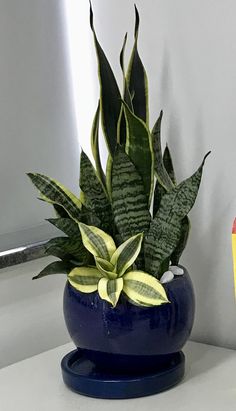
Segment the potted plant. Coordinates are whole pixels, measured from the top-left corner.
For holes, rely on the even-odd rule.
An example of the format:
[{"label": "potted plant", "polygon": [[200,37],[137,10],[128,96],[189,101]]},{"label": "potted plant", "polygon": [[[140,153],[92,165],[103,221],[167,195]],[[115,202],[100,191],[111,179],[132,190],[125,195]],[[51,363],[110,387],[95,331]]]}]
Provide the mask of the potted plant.
[{"label": "potted plant", "polygon": [[[123,59],[126,41],[125,37],[120,57],[120,62],[123,75],[123,93],[121,94],[109,63],[99,43],[94,29],[92,8],[90,11],[90,22],[97,54],[100,85],[100,96],[92,128],[91,143],[95,167],[82,150],[80,161],[80,197],[78,198],[60,183],[42,174],[29,173],[29,177],[40,193],[40,199],[49,203],[54,207],[58,218],[48,220],[66,235],[50,240],[46,247],[46,254],[56,256],[58,260],[50,264],[34,278],[38,279],[50,274],[65,273],[67,277],[64,294],[64,314],[67,327],[77,349],[65,357],[62,362],[63,377],[66,384],[74,390],[86,395],[105,398],[130,398],[160,392],[176,384],[184,376],[184,356],[181,350],[191,332],[194,316],[194,295],[191,281],[187,270],[178,264],[187,241],[190,226],[188,214],[195,202],[201,180],[205,157],[195,173],[177,185],[171,155],[167,146],[162,154],[161,141],[162,111],[151,131],[149,123],[147,76],[139,55],[137,46],[139,26],[139,15],[135,7],[135,25],[134,44],[127,72],[125,72]],[[99,151],[99,126],[100,118],[108,152],[106,171],[102,168]]]}]

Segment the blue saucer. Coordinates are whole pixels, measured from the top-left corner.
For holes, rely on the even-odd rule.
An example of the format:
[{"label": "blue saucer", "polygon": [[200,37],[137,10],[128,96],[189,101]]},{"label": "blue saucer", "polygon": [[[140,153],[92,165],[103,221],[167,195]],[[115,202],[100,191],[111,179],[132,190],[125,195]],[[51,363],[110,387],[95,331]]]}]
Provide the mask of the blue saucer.
[{"label": "blue saucer", "polygon": [[170,362],[164,369],[158,370],[156,372],[135,374],[114,374],[104,371],[97,367],[92,361],[87,359],[85,353],[82,349],[76,349],[69,353],[62,359],[61,366],[64,383],[72,390],[80,394],[92,397],[107,399],[120,399],[141,397],[159,393],[172,387],[178,383],[184,377],[185,363],[185,355],[180,351],[172,356]]}]

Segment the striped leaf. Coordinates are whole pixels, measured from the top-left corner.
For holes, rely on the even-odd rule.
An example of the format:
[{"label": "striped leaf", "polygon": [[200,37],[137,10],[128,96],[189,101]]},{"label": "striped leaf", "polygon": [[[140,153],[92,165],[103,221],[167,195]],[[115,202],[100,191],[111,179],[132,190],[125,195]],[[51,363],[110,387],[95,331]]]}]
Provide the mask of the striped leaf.
[{"label": "striped leaf", "polygon": [[131,267],[137,258],[140,252],[143,238],[143,234],[138,234],[130,238],[123,243],[118,248],[114,253],[111,259],[111,263],[115,266],[115,270],[120,278],[125,273],[129,267]]},{"label": "striped leaf", "polygon": [[124,282],[123,290],[131,302],[137,305],[149,307],[160,305],[169,302],[164,288],[158,280],[152,276],[144,272],[140,271],[132,271],[125,274],[123,278]]},{"label": "striped leaf", "polygon": [[48,221],[57,228],[66,234],[67,236],[75,238],[81,238],[81,236],[78,224],[73,220],[69,218],[61,218],[51,219],[53,218],[46,220]]},{"label": "striped leaf", "polygon": [[148,209],[147,200],[144,190],[142,180],[135,167],[127,155],[120,146],[118,148],[113,158],[112,179],[112,203],[115,223],[123,242],[134,235],[142,232],[146,233],[148,231],[150,222],[150,214]]},{"label": "striped leaf", "polygon": [[96,214],[89,210],[82,204],[81,213],[81,222],[85,224],[90,225],[96,226],[100,228],[101,228],[102,224],[101,221]]},{"label": "striped leaf", "polygon": [[126,141],[126,152],[135,166],[143,181],[144,188],[149,204],[151,200],[153,187],[154,169],[154,157],[152,145],[152,141],[151,136],[148,129],[143,121],[133,114],[124,102],[124,108],[127,126]]},{"label": "striped leaf", "polygon": [[161,143],[161,123],[163,114],[162,110],[160,114],[160,115],[153,128],[152,132],[152,136],[154,155],[154,167],[156,175],[158,181],[167,191],[173,188],[175,186],[174,185],[165,168],[163,162]]},{"label": "striped leaf", "polygon": [[101,278],[98,284],[98,292],[99,294],[101,299],[105,300],[112,304],[113,308],[114,307],[116,306],[123,288],[123,278],[113,279],[115,280],[110,280],[106,278]]},{"label": "striped leaf", "polygon": [[162,264],[172,253],[175,249],[180,239],[181,235],[181,221],[176,221],[170,222],[162,220],[159,213],[160,209],[151,223],[149,232],[146,238],[144,243],[145,263],[145,270],[149,273],[158,278],[160,278],[162,272],[161,268]]},{"label": "striped leaf", "polygon": [[96,257],[102,258],[108,261],[110,261],[111,258],[116,249],[116,245],[111,237],[103,231],[96,227],[92,226],[88,226],[84,224],[80,223],[79,226],[82,237],[82,240],[85,247],[90,253]]},{"label": "striped leaf", "polygon": [[96,170],[98,177],[101,183],[105,186],[105,176],[102,167],[100,158],[99,145],[99,122],[100,106],[100,102],[98,102],[98,106],[95,115],[93,122],[91,136],[91,146],[94,159],[95,160]]},{"label": "striped leaf", "polygon": [[64,208],[71,218],[77,221],[80,219],[81,202],[76,196],[60,183],[55,180],[48,177],[44,175],[36,173],[27,173],[32,182],[40,192],[42,196],[42,199],[52,204],[58,205]]},{"label": "striped leaf", "polygon": [[32,279],[35,280],[35,279],[39,279],[46,276],[56,274],[67,274],[72,270],[73,266],[73,264],[69,262],[63,261],[55,261],[46,266],[38,275],[33,277]]},{"label": "striped leaf", "polygon": [[128,69],[127,76],[127,80],[130,93],[133,97],[132,103],[135,115],[140,118],[148,125],[149,120],[148,97],[148,82],[146,72],[139,55],[137,45],[138,40],[139,22],[139,15],[137,9],[135,5],[135,23],[134,44]]},{"label": "striped leaf", "polygon": [[166,192],[166,189],[156,180],[154,192],[153,201],[153,216],[154,218],[160,206],[161,200],[163,196]]},{"label": "striped leaf", "polygon": [[111,206],[103,187],[97,176],[92,164],[86,154],[82,151],[81,155],[80,166],[80,187],[83,193],[83,203],[87,209],[93,212],[99,219],[102,223],[104,231],[108,231],[111,229],[112,219],[112,213]]},{"label": "striped leaf", "polygon": [[176,187],[165,194],[162,198],[159,210],[150,225],[150,228],[144,244],[145,252],[145,270],[156,277],[160,268],[160,264],[173,252],[180,240],[181,234],[182,220],[189,212],[195,203],[201,180],[203,167],[208,153],[205,157],[201,165],[195,173]]},{"label": "striped leaf", "polygon": [[90,24],[94,35],[94,39],[98,63],[98,69],[100,85],[100,95],[101,111],[102,125],[108,148],[109,152],[113,157],[117,143],[117,126],[120,113],[121,109],[121,97],[117,83],[110,65],[106,57],[104,52],[99,43],[94,29],[93,20],[93,14],[92,9],[90,4]]},{"label": "striped leaf", "polygon": [[176,185],[176,179],[173,164],[172,158],[170,152],[168,145],[166,145],[163,156],[163,164],[170,178],[174,185]]},{"label": "striped leaf", "polygon": [[88,253],[83,244],[80,237],[76,240],[74,238],[62,237],[57,237],[48,241],[45,247],[47,256],[48,255],[53,255],[63,259],[71,259],[73,258],[79,262],[86,264],[88,257]]},{"label": "striped leaf", "polygon": [[100,280],[102,275],[101,274],[95,267],[76,267],[69,273],[68,278],[69,283],[77,290],[82,292],[85,293],[90,293],[95,291],[98,289],[98,285],[99,281]]},{"label": "striped leaf", "polygon": [[181,233],[179,241],[176,247],[170,257],[170,259],[173,265],[178,265],[180,258],[186,246],[188,239],[191,225],[188,217],[187,216],[182,220],[181,229]]},{"label": "striped leaf", "polygon": [[103,276],[109,279],[113,279],[117,278],[117,275],[115,271],[114,273],[114,269],[115,267],[108,261],[98,257],[95,257],[96,266],[100,272]]}]

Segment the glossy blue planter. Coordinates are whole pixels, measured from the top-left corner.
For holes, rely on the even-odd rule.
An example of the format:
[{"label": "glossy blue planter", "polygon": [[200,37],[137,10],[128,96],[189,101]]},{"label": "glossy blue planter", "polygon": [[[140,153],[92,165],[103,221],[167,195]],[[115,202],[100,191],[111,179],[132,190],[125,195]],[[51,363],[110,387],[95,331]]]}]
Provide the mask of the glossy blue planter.
[{"label": "glossy blue planter", "polygon": [[[148,308],[135,306],[128,301],[124,295],[120,299],[116,307],[112,308],[108,302],[101,300],[97,292],[87,294],[78,292],[67,282],[64,293],[64,317],[70,335],[74,343],[80,350],[80,362],[82,357],[93,364],[93,373],[95,368],[102,374],[112,375],[114,380],[116,374],[119,381],[123,378],[145,377],[160,374],[171,374],[166,372],[171,367],[179,368],[175,378],[158,390],[158,386],[151,393],[161,391],[178,382],[183,377],[184,365],[182,356],[182,368],[181,373],[176,356],[181,350],[189,336],[193,325],[195,304],[192,284],[188,273],[184,268],[184,275],[175,277],[170,283],[164,285],[171,304]],[[106,395],[102,393],[101,398],[127,398],[138,394],[123,395],[114,394]],[[77,391],[93,396],[99,396],[99,393],[88,392],[78,389]],[[147,395],[151,392],[144,392],[140,395]],[[65,382],[69,385],[68,381],[63,374]],[[67,366],[64,360],[64,371]],[[75,386],[71,388],[76,390]]]}]

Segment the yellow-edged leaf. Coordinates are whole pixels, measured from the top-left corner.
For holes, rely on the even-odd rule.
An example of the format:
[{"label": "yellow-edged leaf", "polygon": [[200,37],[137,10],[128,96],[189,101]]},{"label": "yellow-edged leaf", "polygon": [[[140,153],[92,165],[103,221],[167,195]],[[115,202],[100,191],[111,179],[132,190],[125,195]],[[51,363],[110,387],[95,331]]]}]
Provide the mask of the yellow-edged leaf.
[{"label": "yellow-edged leaf", "polygon": [[142,306],[150,307],[160,305],[169,302],[169,301],[164,288],[158,280],[152,276],[142,271],[132,271],[127,273],[123,276],[124,282],[123,291],[133,303]]},{"label": "yellow-edged leaf", "polygon": [[98,284],[98,292],[100,296],[102,299],[107,301],[112,304],[113,307],[115,307],[119,299],[121,291],[122,291],[123,287],[123,278],[120,278],[112,280],[105,278],[101,278],[101,279]]},{"label": "yellow-edged leaf", "polygon": [[80,222],[79,225],[83,243],[85,247],[92,254],[96,257],[100,257],[108,261],[110,261],[111,258],[116,249],[116,246],[111,236],[110,236],[102,230],[94,226],[89,226]]},{"label": "yellow-edged leaf", "polygon": [[97,257],[95,257],[95,259],[96,265],[98,269],[104,277],[111,279],[113,279],[117,278],[117,275],[115,271],[114,273],[114,269],[115,267],[111,263],[101,258]]},{"label": "yellow-edged leaf", "polygon": [[51,204],[55,204],[61,206],[69,215],[73,219],[77,221],[80,219],[81,201],[69,190],[63,185],[57,181],[46,176],[38,173],[28,173],[28,175],[35,187],[40,191],[42,200],[47,202]]},{"label": "yellow-edged leaf", "polygon": [[127,240],[117,248],[117,249],[112,256],[111,261],[112,264],[116,267],[115,270],[120,278],[126,271],[134,262],[140,253],[143,236],[143,234],[141,233],[134,236],[133,236]]},{"label": "yellow-edged leaf", "polygon": [[84,293],[90,293],[96,291],[98,288],[98,283],[102,276],[102,275],[98,270],[96,267],[76,267],[69,273],[68,278],[69,283],[76,289]]}]

